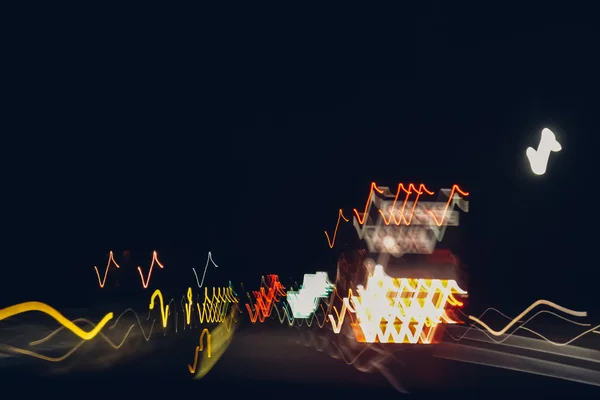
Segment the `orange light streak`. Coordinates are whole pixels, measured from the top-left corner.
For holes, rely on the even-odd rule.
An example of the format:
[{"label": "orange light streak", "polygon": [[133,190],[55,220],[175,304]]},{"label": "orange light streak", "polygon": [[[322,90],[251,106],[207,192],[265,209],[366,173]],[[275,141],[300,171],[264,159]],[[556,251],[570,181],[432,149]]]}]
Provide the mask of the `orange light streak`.
[{"label": "orange light streak", "polygon": [[350,220],[343,215],[343,210],[341,209],[340,208],[337,221],[333,235],[333,237],[331,240],[330,238],[327,231],[324,231],[325,235],[326,235],[329,247],[332,248],[334,247],[337,234],[340,222],[342,219],[346,222],[350,222],[348,221]]},{"label": "orange light streak", "polygon": [[441,226],[443,223],[449,207],[451,202],[453,199],[455,193],[457,192],[462,196],[467,196],[470,194],[469,193],[462,190],[461,190],[459,186],[455,184],[456,185],[453,185],[447,202],[445,208],[444,212],[444,216],[441,219],[441,221],[438,221],[438,220],[434,213],[430,210],[429,209],[429,213],[432,217],[438,226]]},{"label": "orange light streak", "polygon": [[[399,225],[403,219],[406,221],[406,225],[410,225],[411,222],[414,215],[414,212],[420,196],[425,192],[429,195],[435,194],[426,188],[424,184],[420,184],[418,190],[411,182],[407,190],[401,182],[398,186],[398,189],[394,199],[390,213],[391,218],[386,219],[385,215],[381,209],[379,211],[385,224],[388,225],[391,223],[392,217],[396,225]],[[404,215],[404,212],[406,205],[413,190],[418,194],[413,204],[410,217],[408,221]],[[399,196],[402,191],[406,192],[406,196],[403,203],[402,209],[400,212],[400,220],[397,220],[393,212],[396,206],[397,201]]]},{"label": "orange light streak", "polygon": [[363,218],[361,220],[360,214],[359,214],[357,209],[353,210],[356,215],[358,221],[360,225],[364,224],[366,218],[368,214],[368,211],[370,207],[371,201],[373,195],[373,191],[377,191],[379,193],[383,195],[384,191],[378,188],[375,182],[372,182],[370,191],[365,205],[365,209],[363,214]]},{"label": "orange light streak", "polygon": [[112,250],[109,253],[109,257],[107,265],[105,270],[104,277],[103,279],[100,278],[100,274],[98,269],[97,266],[94,266],[95,271],[98,279],[98,281],[100,288],[104,288],[107,278],[108,272],[110,268],[110,264],[112,260],[117,269],[120,268],[119,263],[118,265],[114,259]]},{"label": "orange light streak", "polygon": [[[406,189],[402,183],[400,183],[397,190],[390,213],[390,218],[387,218],[382,210],[379,210],[385,225],[390,225],[394,221],[395,225],[400,225],[404,221],[406,226],[410,225],[420,196],[423,194],[434,195],[434,192],[430,191],[424,184],[420,184],[418,190],[412,182]],[[456,183],[452,188],[445,206],[443,217],[439,220],[431,210],[427,211],[439,227],[443,224],[449,207],[456,193],[467,197],[469,193],[462,190]],[[383,195],[386,192],[378,187],[373,181],[369,196],[365,205],[365,209],[362,215],[355,208],[354,210],[357,220],[360,225],[364,225],[369,212],[372,200],[373,190]],[[405,192],[406,196],[403,203],[400,217],[398,220],[393,213],[399,196],[400,192]],[[417,195],[410,213],[410,218],[406,218],[404,213],[409,197],[414,191]]]},{"label": "orange light streak", "polygon": [[[388,188],[379,188],[375,182],[372,182],[369,194],[362,214],[357,208],[353,209],[357,221],[359,225],[364,225],[368,217],[373,199],[374,192],[385,195],[391,194],[394,198],[391,209],[388,211],[389,216],[385,215],[384,210],[378,210],[385,225],[390,225],[393,221],[395,225],[410,225],[414,216],[417,204],[421,195],[426,194],[431,196],[435,193],[429,190],[424,184],[420,184],[417,188],[412,182],[406,187],[401,182],[395,195],[390,192]],[[446,204],[442,218],[438,219],[434,213],[430,210],[426,210],[438,227],[442,226],[446,217],[448,209],[456,193],[467,197],[469,193],[462,190],[457,184],[453,185]],[[346,222],[350,222],[343,214],[341,208],[339,211],[337,224],[332,239],[326,230],[325,233],[330,248],[334,247],[339,224],[342,217]],[[396,217],[394,214],[401,191],[406,194],[400,212],[400,217]],[[405,214],[405,210],[410,197],[414,192],[416,196],[408,217]]]},{"label": "orange light streak", "polygon": [[165,267],[158,261],[156,250],[155,252],[154,250],[152,260],[147,279],[144,279],[143,273],[141,268],[139,265],[137,269],[139,273],[141,280],[143,288],[148,288],[149,283],[152,273],[155,262],[161,269]]}]

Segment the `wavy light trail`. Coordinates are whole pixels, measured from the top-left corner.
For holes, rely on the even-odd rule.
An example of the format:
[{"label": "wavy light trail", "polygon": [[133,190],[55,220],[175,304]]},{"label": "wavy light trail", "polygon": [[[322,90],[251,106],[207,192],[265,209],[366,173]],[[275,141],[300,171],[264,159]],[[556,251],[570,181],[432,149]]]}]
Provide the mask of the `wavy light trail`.
[{"label": "wavy light trail", "polygon": [[[65,354],[59,357],[51,357],[29,350],[7,345],[1,345],[5,349],[15,353],[29,356],[40,359],[45,361],[57,363],[65,360],[71,356],[89,340],[82,340]],[[155,321],[152,322],[149,332],[146,334],[143,328],[139,317],[135,311],[131,309],[127,309],[120,314],[114,322],[108,329],[113,329],[118,323],[122,316],[131,311],[136,316],[137,324],[146,342],[148,342],[151,338]],[[135,326],[135,324],[130,326],[119,344],[114,343],[108,336],[101,331],[97,334],[104,339],[112,348],[116,350],[120,349],[127,339]],[[30,346],[37,346],[48,341],[66,328],[62,326],[43,338],[29,343]],[[72,321],[73,323],[80,322],[88,323],[92,328],[96,328],[99,326],[87,319],[83,318],[79,318]]]},{"label": "wavy light trail", "polygon": [[[18,354],[26,355],[46,361],[53,362],[57,363],[65,360],[71,356],[81,347],[86,343],[90,341],[86,340],[82,340],[74,347],[68,352],[62,356],[58,357],[51,357],[43,355],[33,351],[20,348],[8,345],[2,345],[2,347],[8,350]],[[135,326],[136,325],[131,325],[127,331],[121,342],[117,345],[109,338],[105,334],[101,332],[98,333],[109,345],[115,349],[120,349],[125,342],[130,333]],[[76,321],[85,322],[96,328],[97,326],[87,319],[81,318]]]},{"label": "wavy light trail", "polygon": [[[521,318],[538,306],[544,305],[573,316],[582,317],[586,316],[586,312],[574,311],[545,300],[538,300],[520,314],[517,318],[513,319],[492,308],[487,309],[479,318],[468,317],[475,322],[460,337],[455,337],[448,331],[449,335],[456,343],[465,340],[478,342],[477,346],[458,344],[444,343],[437,347],[434,353],[434,357],[511,370],[577,382],[590,385],[600,386],[600,372],[596,369],[600,360],[600,352],[596,349],[570,345],[575,341],[599,329],[600,325],[589,328],[568,340],[563,342],[554,341],[526,326],[539,315],[546,313],[574,325],[590,327],[591,324],[576,322],[549,310],[540,310],[523,322]],[[502,331],[491,330],[488,326],[481,323],[481,319],[489,311],[495,311],[500,315],[510,321]],[[526,330],[539,338],[516,335],[518,330]],[[549,360],[545,354],[553,355],[558,360]],[[517,323],[521,324],[509,333],[505,333]],[[517,353],[518,349],[526,351],[522,354]],[[504,350],[505,346],[511,347],[510,351]],[[488,348],[483,347],[482,344],[492,345]]]},{"label": "wavy light trail", "polygon": [[477,323],[487,330],[491,334],[495,336],[499,336],[503,335],[507,331],[514,325],[520,321],[523,317],[536,307],[540,305],[546,305],[558,310],[564,313],[572,316],[581,317],[586,317],[588,312],[577,311],[571,310],[552,302],[545,300],[538,300],[531,305],[515,318],[505,326],[502,330],[498,331],[493,330],[485,323],[479,319],[469,315],[469,319]]},{"label": "wavy light trail", "polygon": [[55,309],[44,303],[32,301],[33,302],[26,302],[0,309],[0,321],[19,314],[34,311],[38,311],[50,316],[66,328],[84,340],[92,340],[101,330],[113,317],[113,313],[111,312],[105,315],[91,331],[87,332],[80,328]]},{"label": "wavy light trail", "polygon": [[[129,308],[124,311],[115,319],[113,323],[108,329],[112,329],[116,327],[118,323],[123,316],[128,313],[133,313],[136,319],[139,328],[146,342],[150,340],[155,322],[155,320],[153,320],[148,334],[146,335],[142,325],[139,317],[133,309]],[[35,341],[29,342],[29,346],[36,346],[44,343],[48,341],[66,328],[63,325],[46,336],[40,339]],[[84,322],[93,327],[97,326],[92,322],[84,318],[79,318],[72,321],[73,323],[78,322]],[[102,331],[98,333],[102,336]]]},{"label": "wavy light trail", "polygon": [[[462,335],[458,337],[453,336],[449,331],[447,331],[449,335],[454,341],[458,342],[464,339],[473,340],[478,340],[467,336],[472,329],[476,329],[487,337],[492,343],[499,344],[503,344],[512,337],[523,337],[515,334],[518,330],[524,330],[529,332],[542,339],[547,343],[557,347],[562,347],[567,346],[579,339],[590,333],[599,333],[594,330],[600,328],[600,325],[594,326],[577,335],[565,342],[556,342],[549,339],[540,333],[525,326],[535,319],[539,315],[546,313],[563,320],[574,325],[589,327],[593,325],[586,323],[582,323],[571,320],[548,310],[540,310],[521,324],[511,332],[507,334],[506,333],[502,339],[495,339],[495,337],[489,334],[487,330],[479,328],[478,326],[474,324],[470,325]],[[500,313],[501,315],[510,320],[511,318]],[[516,347],[510,343],[509,346]],[[595,361],[600,361],[600,360],[592,360]]]}]

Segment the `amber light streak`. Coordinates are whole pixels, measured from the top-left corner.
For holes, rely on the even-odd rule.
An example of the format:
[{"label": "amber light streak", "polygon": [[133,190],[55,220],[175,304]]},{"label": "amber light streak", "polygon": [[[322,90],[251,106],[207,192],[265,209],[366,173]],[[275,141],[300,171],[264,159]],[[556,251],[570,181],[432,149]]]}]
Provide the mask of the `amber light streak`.
[{"label": "amber light streak", "polygon": [[446,311],[446,305],[462,306],[462,303],[455,298],[453,294],[467,294],[452,280],[396,278],[391,278],[385,274],[381,265],[377,265],[373,273],[368,277],[366,286],[358,285],[358,296],[354,296],[351,291],[348,297],[343,299],[343,307],[337,322],[330,313],[329,318],[335,333],[339,333],[346,313],[350,312],[356,315],[356,322],[351,324],[356,336],[357,341],[364,342],[428,344],[432,343],[437,326],[440,322],[455,323],[448,315]]},{"label": "amber light streak", "polygon": [[341,209],[340,208],[337,221],[334,232],[332,238],[330,238],[328,232],[324,231],[325,235],[326,235],[329,247],[332,248],[334,247],[337,234],[339,227],[340,222],[342,219],[346,222],[350,222],[348,221],[350,220],[343,215],[343,210]]},{"label": "amber light streak", "polygon": [[112,262],[118,270],[120,268],[119,264],[114,260],[113,253],[111,250],[109,253],[109,257],[103,278],[100,277],[100,274],[98,269],[97,266],[94,266],[100,288],[104,288],[107,278],[110,267]]},{"label": "amber light streak", "polygon": [[245,305],[252,323],[256,323],[257,321],[264,322],[266,318],[270,317],[272,312],[273,304],[280,301],[278,297],[283,297],[286,295],[285,288],[281,283],[278,276],[274,274],[266,276],[266,283],[264,276],[262,281],[267,287],[266,291],[264,285],[260,287],[259,291],[252,291],[255,298],[255,302],[253,306],[250,303]]},{"label": "amber light streak", "polygon": [[153,269],[155,263],[157,264],[159,268],[163,269],[164,267],[158,260],[156,251],[154,251],[152,261],[149,270],[147,278],[145,280],[144,278],[142,270],[140,266],[137,267],[142,283],[143,288],[148,288],[149,282],[152,275]]},{"label": "amber light streak", "polygon": [[82,339],[85,340],[92,340],[113,317],[113,313],[107,313],[93,329],[87,332],[83,330],[68,319],[55,309],[44,303],[32,301],[33,302],[26,302],[0,309],[0,321],[27,312],[36,311],[44,313],[50,316],[66,328]]},{"label": "amber light streak", "polygon": [[208,329],[204,328],[199,338],[199,345],[195,349],[195,353],[194,358],[193,365],[188,365],[188,369],[191,374],[193,374],[196,372],[198,361],[198,356],[200,351],[203,351],[203,339],[206,335],[207,351],[207,357],[210,358],[211,356],[211,335]]},{"label": "amber light streak", "polygon": [[194,361],[193,365],[188,365],[188,369],[191,374],[195,374],[193,379],[201,379],[210,371],[226,351],[232,339],[235,329],[235,314],[238,309],[237,307],[231,307],[227,317],[210,332],[207,333],[207,349],[209,345],[208,340],[210,337],[210,353],[202,351],[202,360],[199,360],[199,353],[202,349],[202,335],[200,336],[199,343],[195,350]]}]

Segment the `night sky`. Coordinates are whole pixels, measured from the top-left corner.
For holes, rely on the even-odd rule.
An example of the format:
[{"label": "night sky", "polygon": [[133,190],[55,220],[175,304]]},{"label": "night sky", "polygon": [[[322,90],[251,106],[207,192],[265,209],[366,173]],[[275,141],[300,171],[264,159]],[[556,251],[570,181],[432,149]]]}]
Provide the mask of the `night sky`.
[{"label": "night sky", "polygon": [[[473,313],[494,306],[515,314],[540,297],[592,313],[600,308],[592,293],[597,284],[595,207],[576,207],[595,201],[598,97],[597,27],[585,21],[586,10],[534,9],[483,10],[428,5],[419,10],[363,21],[336,14],[320,15],[313,25],[280,18],[272,29],[238,16],[210,26],[205,19],[184,22],[136,19],[136,27],[126,15],[114,26],[79,20],[70,28],[14,30],[13,55],[4,60],[10,70],[3,73],[3,112],[2,169],[3,225],[0,307],[36,299],[64,307],[86,307],[114,301],[147,301],[135,268],[140,264],[146,273],[154,249],[166,268],[154,272],[150,286],[178,295],[195,282],[191,267],[202,270],[209,250],[220,267],[207,272],[210,285],[226,285],[228,280],[254,287],[266,272],[301,281],[303,274],[326,269],[333,278],[339,252],[357,241],[352,225],[341,226],[339,245],[329,249],[323,230],[333,231],[339,209],[363,208],[372,181],[395,188],[398,183],[424,183],[436,192],[455,183],[470,192],[470,213],[462,213],[452,250],[468,265]],[[553,129],[564,150],[552,154],[544,177],[531,174],[524,151],[529,146],[536,147],[543,127]],[[119,284],[114,298],[97,288],[94,264],[103,272],[109,250],[113,250],[123,267],[107,285]],[[284,27],[294,32],[289,37],[280,33]],[[123,251],[130,251],[130,261],[123,260]]]}]

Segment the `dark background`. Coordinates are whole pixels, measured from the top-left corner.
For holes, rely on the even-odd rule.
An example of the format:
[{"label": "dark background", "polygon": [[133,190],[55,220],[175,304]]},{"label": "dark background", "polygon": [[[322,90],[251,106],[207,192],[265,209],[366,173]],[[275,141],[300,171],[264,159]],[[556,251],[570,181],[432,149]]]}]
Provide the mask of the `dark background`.
[{"label": "dark background", "polygon": [[[34,299],[70,309],[119,302],[123,308],[148,301],[151,289],[160,288],[169,296],[178,296],[195,283],[191,267],[201,273],[209,250],[220,269],[209,268],[207,285],[226,285],[228,280],[256,287],[262,274],[277,273],[284,279],[301,280],[303,274],[325,269],[333,276],[339,251],[356,238],[352,225],[342,226],[338,246],[329,250],[323,231],[333,232],[339,207],[347,212],[364,205],[372,181],[395,188],[399,182],[424,183],[436,192],[455,183],[470,192],[470,212],[462,214],[455,251],[469,268],[472,313],[494,306],[514,315],[541,297],[571,308],[590,311],[593,322],[598,320],[595,210],[598,86],[597,28],[591,18],[595,10],[559,7],[550,2],[527,6],[446,5],[431,1],[417,8],[370,12],[310,10],[145,10],[127,11],[31,10],[8,32],[2,79],[3,116],[2,163],[2,277],[0,281],[0,307]],[[552,154],[544,177],[531,174],[525,155],[526,146],[537,146],[543,127],[553,129],[564,150]],[[122,270],[110,272],[106,290],[98,290],[94,264],[103,274],[109,249],[114,251]],[[142,291],[136,265],[147,271],[154,249],[166,268],[154,271],[150,288]],[[64,18],[50,19],[46,11],[58,12]],[[130,262],[122,260],[125,250],[132,252]]]}]

